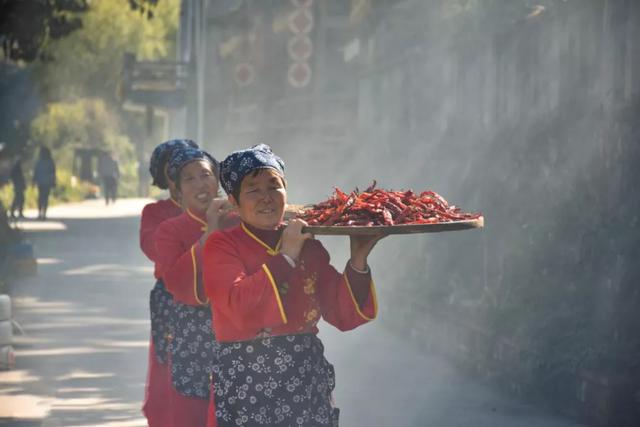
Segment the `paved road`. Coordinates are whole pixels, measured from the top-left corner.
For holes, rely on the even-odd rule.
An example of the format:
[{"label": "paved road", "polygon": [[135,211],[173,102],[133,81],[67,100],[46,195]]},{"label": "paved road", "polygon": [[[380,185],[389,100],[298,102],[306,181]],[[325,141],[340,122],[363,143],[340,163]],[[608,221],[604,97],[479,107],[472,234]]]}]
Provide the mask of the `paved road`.
[{"label": "paved road", "polygon": [[[140,410],[144,384],[149,330],[147,296],[153,282],[151,265],[140,252],[137,244],[138,216],[145,200],[121,200],[114,206],[104,207],[99,200],[52,208],[51,221],[22,223],[30,240],[35,244],[39,274],[13,284],[14,315],[27,334],[16,338],[17,366],[12,372],[0,372],[0,417],[14,417],[13,421],[0,421],[0,425],[127,427],[146,426]],[[566,427],[577,425],[538,408],[493,391],[481,383],[461,375],[440,358],[418,352],[384,328],[384,318],[346,334],[334,332],[325,324],[322,333],[328,359],[336,366],[337,378],[336,400],[341,409],[341,427],[407,427],[411,426],[466,427]]]}]

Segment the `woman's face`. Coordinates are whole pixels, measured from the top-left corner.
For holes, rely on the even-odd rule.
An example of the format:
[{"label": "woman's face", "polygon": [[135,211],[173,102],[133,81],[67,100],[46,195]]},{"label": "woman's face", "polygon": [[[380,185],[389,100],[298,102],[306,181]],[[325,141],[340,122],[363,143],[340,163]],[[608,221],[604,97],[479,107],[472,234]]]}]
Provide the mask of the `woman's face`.
[{"label": "woman's face", "polygon": [[233,196],[230,196],[230,200],[237,208],[242,221],[256,228],[268,230],[276,229],[282,221],[286,202],[286,190],[283,178],[274,169],[260,169],[254,177],[252,172],[244,177],[241,183],[239,195],[239,200],[236,202]]},{"label": "woman's face", "polygon": [[211,164],[206,161],[193,161],[184,166],[180,172],[179,179],[179,189],[181,198],[181,202],[183,206],[192,210],[205,211],[211,201],[217,196],[218,190],[218,182],[213,172]]}]

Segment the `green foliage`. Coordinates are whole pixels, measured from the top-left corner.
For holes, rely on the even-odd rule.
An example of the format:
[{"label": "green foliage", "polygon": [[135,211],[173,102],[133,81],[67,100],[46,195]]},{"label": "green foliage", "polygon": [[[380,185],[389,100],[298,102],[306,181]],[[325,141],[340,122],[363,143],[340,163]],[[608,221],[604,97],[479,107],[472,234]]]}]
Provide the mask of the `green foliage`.
[{"label": "green foliage", "polygon": [[[131,196],[135,194],[137,174],[134,149],[128,137],[122,133],[119,118],[115,112],[101,99],[79,99],[74,101],[52,103],[48,105],[47,110],[34,119],[31,126],[32,139],[37,142],[53,148],[54,157],[59,169],[70,176],[73,165],[74,148],[92,148],[105,150],[116,154],[120,165],[121,173],[119,195]],[[67,197],[74,198],[80,194],[87,195],[87,190],[76,190],[72,187],[63,185],[54,192],[60,193],[56,200],[65,200],[64,191],[69,191],[73,194]]]},{"label": "green foliage", "polygon": [[0,0],[0,40],[2,40],[2,48],[3,58],[13,61],[25,61],[29,62],[35,60],[40,54],[47,41],[62,38],[81,27],[81,21],[76,14],[87,9],[87,0]]},{"label": "green foliage", "polygon": [[142,15],[146,15],[150,19],[154,17],[154,11],[155,7],[158,3],[158,0],[128,0],[131,8],[138,11]]},{"label": "green foliage", "polygon": [[87,99],[83,98],[74,101],[49,103],[46,111],[37,116],[31,123],[31,136],[34,141],[50,147],[55,150],[55,157],[58,162],[62,162],[70,167],[74,148],[97,148],[115,152],[126,161],[133,160],[133,148],[129,142],[128,137],[122,134],[120,129],[119,118],[113,110],[101,99]]},{"label": "green foliage", "polygon": [[[88,11],[80,15],[83,27],[66,37],[47,43],[43,52],[47,60],[34,63],[34,75],[45,101],[49,102],[44,110],[30,124],[32,144],[43,144],[52,148],[59,171],[72,175],[74,148],[89,148],[109,151],[117,156],[121,171],[119,196],[135,195],[137,187],[137,161],[134,148],[131,142],[136,129],[130,125],[132,121],[121,108],[117,96],[121,76],[122,64],[125,53],[133,53],[138,59],[154,60],[172,57],[175,51],[175,36],[177,31],[180,0],[136,1],[135,7],[129,0],[90,1]],[[63,184],[55,191],[59,194],[53,201],[86,196],[87,192]],[[66,191],[71,193],[64,197]]]},{"label": "green foliage", "polygon": [[133,53],[138,59],[151,60],[171,57],[175,49],[175,35],[177,31],[179,8],[179,0],[164,0],[156,6],[146,6],[154,10],[154,19],[149,19],[128,7],[128,0],[92,1],[89,9],[82,17],[83,28],[65,38],[51,43],[46,47],[45,54],[53,60],[38,63],[39,80],[44,93],[50,99],[63,99],[75,96],[96,96],[115,103],[117,90],[121,76],[123,58],[125,53]]}]

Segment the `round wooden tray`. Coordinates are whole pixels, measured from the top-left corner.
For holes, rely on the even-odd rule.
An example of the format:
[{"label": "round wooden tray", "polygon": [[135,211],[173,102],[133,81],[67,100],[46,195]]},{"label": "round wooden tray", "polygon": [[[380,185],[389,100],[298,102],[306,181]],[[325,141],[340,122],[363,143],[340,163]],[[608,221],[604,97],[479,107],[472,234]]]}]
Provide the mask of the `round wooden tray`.
[{"label": "round wooden tray", "polygon": [[386,235],[399,234],[411,234],[440,232],[482,228],[484,225],[484,217],[476,218],[478,219],[430,224],[412,224],[385,226],[309,226],[303,227],[303,232],[308,232],[317,235],[373,235],[382,234]]}]

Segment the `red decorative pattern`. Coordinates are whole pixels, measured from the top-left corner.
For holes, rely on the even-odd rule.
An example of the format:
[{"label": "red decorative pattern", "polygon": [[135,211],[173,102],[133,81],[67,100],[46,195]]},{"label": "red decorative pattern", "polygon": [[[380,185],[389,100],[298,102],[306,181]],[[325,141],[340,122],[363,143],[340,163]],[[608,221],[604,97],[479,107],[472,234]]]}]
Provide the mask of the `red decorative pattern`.
[{"label": "red decorative pattern", "polygon": [[234,72],[234,77],[237,84],[241,87],[247,86],[253,82],[255,75],[253,66],[249,63],[241,63],[236,66]]},{"label": "red decorative pattern", "polygon": [[298,9],[293,11],[290,17],[289,22],[289,28],[292,33],[297,34],[308,34],[313,28],[314,23],[313,16],[312,12],[308,9]]},{"label": "red decorative pattern", "polygon": [[312,72],[310,66],[305,62],[298,62],[290,65],[288,73],[288,80],[291,85],[296,88],[301,88],[305,87],[310,83],[311,79]]},{"label": "red decorative pattern", "polygon": [[296,61],[304,61],[308,60],[311,56],[313,51],[313,45],[311,39],[307,36],[302,34],[298,34],[290,39],[288,43],[288,52],[291,58]]}]

